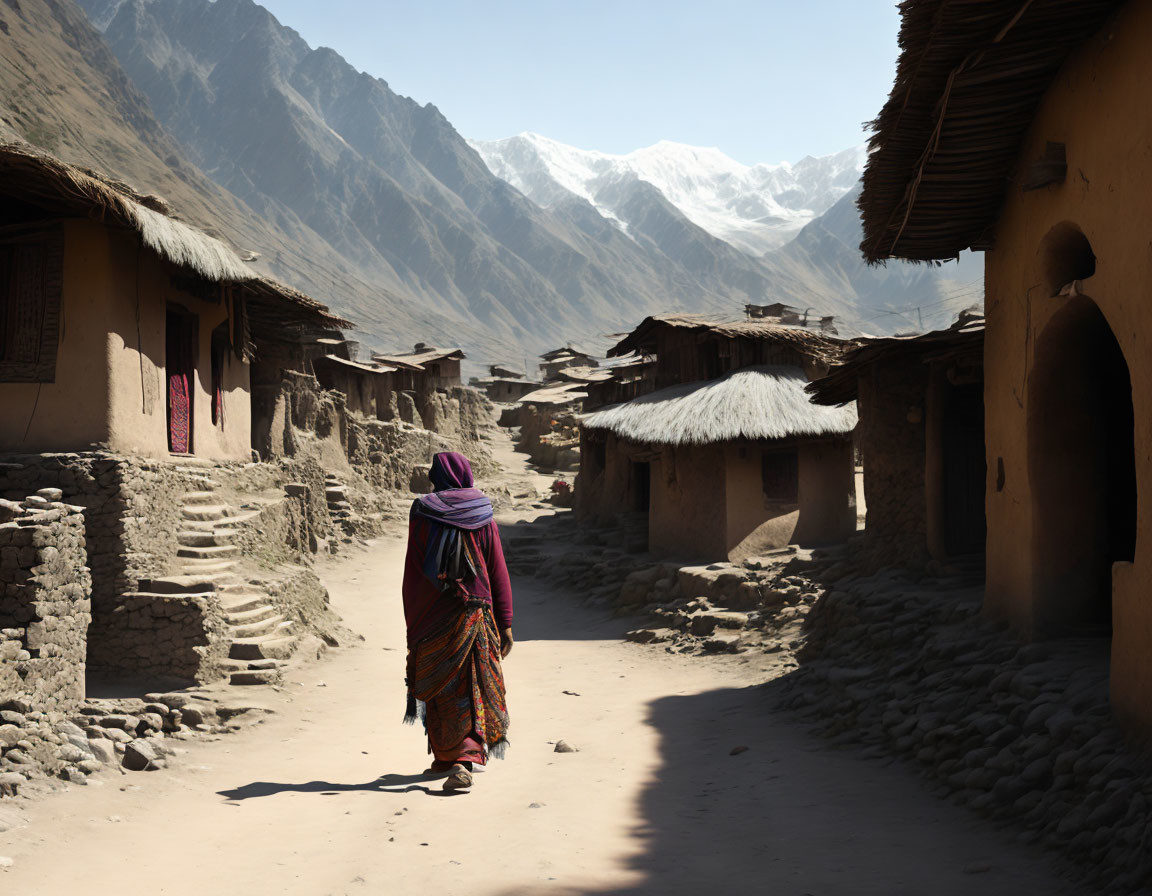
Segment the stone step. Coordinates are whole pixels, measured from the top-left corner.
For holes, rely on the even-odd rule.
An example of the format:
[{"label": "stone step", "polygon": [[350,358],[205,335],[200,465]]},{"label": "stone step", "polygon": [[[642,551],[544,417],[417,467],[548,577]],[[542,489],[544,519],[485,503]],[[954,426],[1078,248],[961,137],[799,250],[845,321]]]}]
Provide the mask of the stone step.
[{"label": "stone step", "polygon": [[274,633],[248,638],[237,638],[232,641],[229,653],[229,658],[243,660],[278,659],[285,659],[291,656],[297,645],[296,637],[287,636],[279,631]]},{"label": "stone step", "polygon": [[241,552],[239,546],[230,545],[193,546],[183,545],[177,551],[177,557],[206,560],[217,560],[234,558],[240,556]]},{"label": "stone step", "polygon": [[147,579],[141,579],[138,583],[138,589],[142,592],[169,594],[197,594],[218,591],[218,583],[213,577],[207,576],[183,575],[176,575]]},{"label": "stone step", "polygon": [[267,606],[268,594],[261,593],[230,595],[222,595],[218,594],[221,607],[226,615],[243,613],[262,608]]},{"label": "stone step", "polygon": [[206,560],[194,558],[180,558],[183,575],[226,575],[236,568],[237,564],[235,560]]},{"label": "stone step", "polygon": [[283,635],[285,630],[281,627],[286,621],[278,612],[263,619],[239,624],[232,624],[232,634],[234,639],[259,637],[265,635],[276,633]]},{"label": "stone step", "polygon": [[191,547],[209,547],[230,544],[232,539],[239,535],[239,530],[213,526],[212,528],[196,529],[187,529],[178,533],[177,541],[180,545]]},{"label": "stone step", "polygon": [[199,505],[210,504],[218,500],[219,496],[213,491],[192,491],[184,493],[181,497],[181,502],[185,505]]},{"label": "stone step", "polygon": [[124,594],[121,598],[133,598],[144,597],[159,601],[166,601],[174,603],[191,600],[198,598],[204,598],[208,600],[213,600],[217,594],[213,591],[194,593],[187,592],[173,593],[156,592],[141,590]]},{"label": "stone step", "polygon": [[267,604],[259,604],[239,610],[234,609],[230,606],[225,606],[222,601],[226,621],[235,628],[274,619],[282,619],[283,617],[276,608]]},{"label": "stone step", "polygon": [[229,659],[220,660],[219,666],[227,675],[238,671],[245,671],[249,669],[249,665],[248,661]]},{"label": "stone step", "polygon": [[223,505],[192,505],[183,507],[182,512],[185,520],[222,520],[228,512],[228,508]]},{"label": "stone step", "polygon": [[282,674],[279,668],[270,669],[249,670],[234,672],[229,676],[229,684],[236,686],[248,686],[271,685],[279,683],[282,679]]}]

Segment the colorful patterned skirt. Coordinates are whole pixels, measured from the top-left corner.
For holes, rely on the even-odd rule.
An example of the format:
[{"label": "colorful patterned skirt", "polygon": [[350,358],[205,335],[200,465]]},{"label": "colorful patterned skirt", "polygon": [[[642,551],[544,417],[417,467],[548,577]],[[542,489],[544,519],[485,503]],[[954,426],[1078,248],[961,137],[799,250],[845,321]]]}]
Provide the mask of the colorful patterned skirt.
[{"label": "colorful patterned skirt", "polygon": [[[490,604],[477,602],[462,605],[461,612],[450,615],[408,652],[408,677],[410,702],[422,706],[430,753],[442,762],[467,761],[485,763],[488,754],[501,757],[506,746],[509,721],[504,680],[501,667],[499,635]],[[411,705],[406,721],[414,721]]]}]

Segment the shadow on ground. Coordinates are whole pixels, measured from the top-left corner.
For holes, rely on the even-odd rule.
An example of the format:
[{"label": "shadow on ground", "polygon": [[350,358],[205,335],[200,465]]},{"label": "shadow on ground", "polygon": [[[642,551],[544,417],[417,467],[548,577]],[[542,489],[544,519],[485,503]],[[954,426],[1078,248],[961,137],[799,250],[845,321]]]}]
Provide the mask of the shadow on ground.
[{"label": "shadow on ground", "polygon": [[628,841],[638,847],[620,862],[639,879],[631,886],[603,889],[573,881],[558,881],[552,892],[579,894],[761,893],[783,896],[1014,896],[1024,893],[1063,896],[1082,892],[1054,870],[1055,858],[1025,846],[966,811],[936,798],[905,767],[864,760],[852,752],[833,750],[772,708],[774,685],[663,697],[650,703],[646,722],[660,731],[662,764],[654,780],[647,781],[638,799],[640,821]]},{"label": "shadow on ground", "polygon": [[299,783],[253,782],[233,789],[218,792],[226,801],[237,802],[289,793],[312,793],[328,796],[351,792],[393,793],[402,794],[418,791],[434,796],[451,796],[459,794],[442,792],[435,783],[444,779],[445,774],[386,774],[377,779],[362,783],[337,783],[325,781],[314,781]]}]

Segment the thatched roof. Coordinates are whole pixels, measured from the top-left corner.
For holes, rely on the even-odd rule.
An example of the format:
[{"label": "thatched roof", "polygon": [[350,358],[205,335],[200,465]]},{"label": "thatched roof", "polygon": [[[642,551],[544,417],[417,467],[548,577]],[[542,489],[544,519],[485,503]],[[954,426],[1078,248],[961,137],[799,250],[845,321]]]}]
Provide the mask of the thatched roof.
[{"label": "thatched roof", "polygon": [[864,223],[863,255],[872,262],[892,257],[935,261],[954,257],[964,248],[984,246],[996,219],[1023,140],[1041,98],[1072,51],[1090,37],[1122,3],[1117,0],[903,0],[900,52],[893,92],[872,127],[873,134],[858,203]]},{"label": "thatched roof", "polygon": [[525,395],[518,399],[515,403],[526,405],[567,405],[581,401],[587,397],[582,384],[571,382],[561,382],[559,383],[552,383]]},{"label": "thatched roof", "polygon": [[578,383],[590,383],[606,381],[614,377],[614,369],[610,368],[590,367],[581,367],[569,367],[559,371],[555,374],[559,379]]},{"label": "thatched roof", "polygon": [[397,368],[391,366],[368,364],[348,359],[335,355],[328,354],[320,358],[314,359],[312,363],[329,363],[349,369],[355,373],[384,374],[394,372]]},{"label": "thatched roof", "polygon": [[776,322],[760,320],[727,320],[711,318],[701,315],[675,313],[649,316],[627,336],[608,351],[610,358],[631,353],[650,354],[655,352],[657,344],[657,333],[664,328],[691,330],[712,333],[725,338],[745,338],[770,341],[791,346],[801,354],[815,359],[827,361],[839,355],[844,345],[842,341],[807,329],[785,326]]},{"label": "thatched roof", "polygon": [[177,267],[211,282],[240,284],[245,288],[249,316],[257,327],[264,323],[282,327],[323,329],[352,328],[352,324],[331,314],[326,306],[293,289],[257,273],[221,241],[177,219],[174,212],[158,197],[141,194],[127,185],[88,169],[67,164],[25,143],[0,141],[0,194],[59,217],[87,218],[136,231],[144,246]]},{"label": "thatched roof", "polygon": [[546,362],[550,362],[563,359],[568,357],[579,358],[594,358],[595,356],[579,347],[569,344],[569,345],[548,351],[540,355],[540,359]]},{"label": "thatched roof", "polygon": [[419,344],[413,352],[386,355],[378,353],[372,353],[375,360],[413,370],[424,370],[425,364],[441,360],[463,360],[466,356],[460,348],[440,348]]},{"label": "thatched roof", "polygon": [[788,366],[760,366],[739,369],[717,379],[669,387],[583,416],[580,423],[588,429],[605,429],[634,442],[667,445],[705,444],[743,439],[757,440],[844,435],[852,431],[857,421],[855,407],[825,408],[811,404],[804,389],[808,381],[800,369]]},{"label": "thatched roof", "polygon": [[873,364],[916,356],[925,361],[941,358],[952,358],[976,364],[982,363],[985,325],[983,315],[964,315],[952,327],[909,337],[882,337],[863,340],[823,377],[812,382],[806,388],[813,403],[826,406],[841,406],[858,399],[858,379],[862,371]]}]

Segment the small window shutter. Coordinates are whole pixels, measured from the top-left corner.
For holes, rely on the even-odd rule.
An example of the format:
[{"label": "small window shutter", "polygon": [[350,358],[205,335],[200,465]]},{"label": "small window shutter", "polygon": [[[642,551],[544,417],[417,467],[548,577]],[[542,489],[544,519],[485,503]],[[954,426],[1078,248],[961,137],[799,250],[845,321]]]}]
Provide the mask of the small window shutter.
[{"label": "small window shutter", "polygon": [[54,382],[56,359],[60,334],[63,263],[63,234],[60,228],[34,235],[0,242],[0,296],[3,300],[0,329],[0,382]]}]

